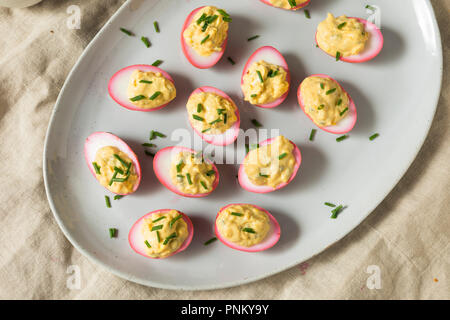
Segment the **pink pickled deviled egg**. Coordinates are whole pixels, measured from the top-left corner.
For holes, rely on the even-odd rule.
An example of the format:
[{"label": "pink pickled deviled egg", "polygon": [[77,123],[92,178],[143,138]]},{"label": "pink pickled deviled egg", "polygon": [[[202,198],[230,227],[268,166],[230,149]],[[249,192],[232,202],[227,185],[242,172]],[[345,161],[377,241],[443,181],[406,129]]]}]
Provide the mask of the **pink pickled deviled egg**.
[{"label": "pink pickled deviled egg", "polygon": [[304,7],[308,5],[311,0],[259,0],[262,2],[271,6],[288,10],[297,10]]},{"label": "pink pickled deviled egg", "polygon": [[335,134],[342,134],[347,133],[352,130],[357,120],[357,112],[356,107],[351,97],[342,87],[338,82],[327,75],[321,74],[316,74],[306,78],[300,85],[297,92],[299,105],[306,115],[321,129],[327,132]]},{"label": "pink pickled deviled egg", "polygon": [[256,106],[264,108],[274,108],[281,104],[286,98],[289,92],[291,78],[287,62],[279,51],[273,47],[269,46],[265,46],[258,49],[251,55],[244,68],[241,79],[241,88],[243,92],[245,100]]},{"label": "pink pickled deviled egg", "polygon": [[168,105],[176,96],[176,90],[173,79],[168,73],[161,69],[150,65],[133,65],[124,68],[115,73],[111,78],[108,84],[108,91],[112,99],[120,105],[130,110],[147,112],[158,110]]},{"label": "pink pickled deviled egg", "polygon": [[239,133],[240,123],[240,118],[239,111],[236,105],[229,96],[222,91],[213,87],[204,86],[193,91],[188,100],[187,105],[188,119],[191,126],[198,135],[205,141],[211,144],[219,146],[223,146],[231,144],[236,140]]},{"label": "pink pickled deviled egg", "polygon": [[316,36],[316,40],[317,46],[329,55],[335,57],[336,59],[351,63],[360,63],[365,62],[374,58],[379,54],[383,47],[384,39],[380,30],[377,26],[370,22],[360,18],[348,17],[344,15],[336,18],[330,12],[326,19],[318,25]]},{"label": "pink pickled deviled egg", "polygon": [[283,136],[269,139],[262,142],[255,148],[249,151],[239,169],[238,178],[241,187],[251,192],[258,193],[266,193],[278,190],[286,186],[295,178],[301,163],[301,153],[298,147],[292,142]]},{"label": "pink pickled deviled egg", "polygon": [[171,191],[181,196],[198,198],[207,196],[217,187],[219,180],[219,173],[215,165],[209,159],[204,159],[201,153],[185,147],[174,146],[159,150],[154,157],[153,166],[155,173],[159,181],[167,188]]},{"label": "pink pickled deviled egg", "polygon": [[256,205],[238,203],[240,204],[230,204],[220,209],[217,215],[215,225],[215,232],[218,239],[230,248],[242,251],[253,252],[264,251],[274,246],[279,240],[281,233],[280,226],[276,219],[266,210]]},{"label": "pink pickled deviled egg", "polygon": [[183,26],[181,34],[181,42],[183,53],[191,64],[196,67],[202,69],[210,68],[216,64],[222,57],[226,47],[228,36],[229,23],[232,19],[226,11],[213,6],[203,6],[192,11],[187,18]]},{"label": "pink pickled deviled egg", "polygon": [[139,254],[149,258],[158,259],[167,258],[184,250],[188,247],[192,240],[194,231],[192,222],[187,215],[177,210],[171,209],[161,209],[149,213],[137,220],[130,230],[128,238],[131,248]]},{"label": "pink pickled deviled egg", "polygon": [[110,133],[104,132],[95,132],[88,137],[85,142],[84,149],[85,159],[90,170],[99,183],[111,192],[121,195],[127,195],[136,191],[141,181],[141,168],[137,156],[127,144],[118,137]]}]

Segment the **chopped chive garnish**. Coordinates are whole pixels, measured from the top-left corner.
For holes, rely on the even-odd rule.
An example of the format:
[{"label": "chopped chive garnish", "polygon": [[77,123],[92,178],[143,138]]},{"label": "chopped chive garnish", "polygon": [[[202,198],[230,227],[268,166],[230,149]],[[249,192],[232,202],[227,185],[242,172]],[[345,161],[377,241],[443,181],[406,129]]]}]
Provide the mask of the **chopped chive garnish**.
[{"label": "chopped chive garnish", "polygon": [[304,10],[305,17],[308,19],[310,19],[311,18],[309,10]]},{"label": "chopped chive garnish", "polygon": [[115,195],[114,198],[114,200],[118,200],[124,197],[123,195]]},{"label": "chopped chive garnish", "polygon": [[268,77],[272,78],[276,76],[278,74],[279,70],[274,70],[276,71],[270,70],[268,73]]},{"label": "chopped chive garnish", "polygon": [[296,5],[296,0],[288,0],[289,3],[291,7],[295,7],[297,4]]},{"label": "chopped chive garnish", "polygon": [[341,112],[340,111],[340,116],[342,116],[348,111],[348,107],[346,108]]},{"label": "chopped chive garnish", "polygon": [[166,216],[162,216],[152,221],[152,223],[155,223],[161,220],[166,218]]},{"label": "chopped chive garnish", "polygon": [[228,116],[226,112],[224,115],[223,113],[224,118],[223,120],[225,125],[227,122],[227,120]]},{"label": "chopped chive garnish", "polygon": [[223,120],[219,118],[209,123],[211,125],[213,125],[214,124],[222,121]]},{"label": "chopped chive garnish", "polygon": [[320,83],[321,90],[322,89],[324,89],[324,83]]},{"label": "chopped chive garnish", "polygon": [[206,246],[217,240],[217,239],[218,238],[214,237],[210,239],[205,242],[204,245]]},{"label": "chopped chive garnish", "polygon": [[156,99],[160,94],[161,96],[161,92],[159,91],[156,92],[148,99],[152,100]]},{"label": "chopped chive garnish", "polygon": [[163,245],[167,245],[169,241],[177,237],[177,235],[175,231],[174,233],[173,233],[166,238],[163,243]]},{"label": "chopped chive garnish", "polygon": [[197,113],[199,113],[203,110],[203,106],[200,102],[197,106]]},{"label": "chopped chive garnish", "polygon": [[251,97],[253,98],[257,97],[257,94],[252,94]]},{"label": "chopped chive garnish", "polygon": [[114,167],[114,171],[116,171],[120,174],[123,175],[124,173],[125,172],[121,169],[115,166]]},{"label": "chopped chive garnish", "polygon": [[318,110],[322,110],[324,108],[324,104],[321,104],[318,108]]},{"label": "chopped chive garnish", "polygon": [[225,111],[227,110],[225,109],[216,109],[218,114],[220,115]]},{"label": "chopped chive garnish", "polygon": [[163,61],[158,59],[159,60],[157,60],[151,65],[157,67],[162,64]]},{"label": "chopped chive garnish", "polygon": [[107,208],[111,208],[111,204],[109,196],[105,195],[105,203]]},{"label": "chopped chive garnish", "polygon": [[380,134],[377,133],[373,134],[373,135],[369,137],[370,141],[372,141],[378,137],[379,135]]},{"label": "chopped chive garnish", "polygon": [[342,99],[340,98],[337,102],[337,106],[340,106],[342,103]]},{"label": "chopped chive garnish", "polygon": [[155,155],[156,154],[152,152],[147,150],[144,150],[144,153],[148,156],[154,157]]},{"label": "chopped chive garnish", "polygon": [[109,183],[109,187],[110,186],[113,184],[118,173],[119,172],[115,171]]},{"label": "chopped chive garnish", "polygon": [[211,130],[211,128],[207,128],[207,129],[202,130],[202,133],[209,132],[207,131]]},{"label": "chopped chive garnish", "polygon": [[309,139],[311,141],[313,141],[315,137],[315,135],[317,131],[316,129],[312,129],[310,134]]},{"label": "chopped chive garnish", "polygon": [[134,102],[137,101],[147,98],[143,95],[139,95],[137,96],[136,96],[132,98],[129,99]]},{"label": "chopped chive garnish", "polygon": [[192,185],[192,182],[191,177],[189,173],[186,173],[186,177],[189,184],[190,185]]},{"label": "chopped chive garnish", "polygon": [[370,5],[366,5],[365,8],[370,10],[374,11],[377,9],[375,8],[374,7]]},{"label": "chopped chive garnish", "polygon": [[181,214],[171,220],[169,223],[169,227],[172,227],[176,221],[180,219],[181,217],[182,219],[182,215]]},{"label": "chopped chive garnish", "polygon": [[162,242],[161,241],[160,235],[159,231],[156,231],[158,243]]},{"label": "chopped chive garnish", "polygon": [[142,146],[147,147],[151,147],[149,148],[156,147],[158,146],[156,144],[148,143],[143,143]]},{"label": "chopped chive garnish", "polygon": [[207,190],[208,189],[204,181],[202,181],[200,182],[203,187],[203,188]]},{"label": "chopped chive garnish", "polygon": [[124,28],[120,28],[121,31],[129,36],[134,36],[134,34],[130,31]]},{"label": "chopped chive garnish", "polygon": [[339,61],[341,56],[341,54],[338,50],[336,53],[336,61]]},{"label": "chopped chive garnish", "polygon": [[206,18],[206,22],[209,24],[213,23],[218,17],[217,15],[212,15],[214,16],[210,16]]},{"label": "chopped chive garnish", "polygon": [[261,177],[268,178],[271,176],[259,173],[260,178]]},{"label": "chopped chive garnish", "polygon": [[350,136],[346,135],[342,135],[344,136],[341,136],[337,138],[336,139],[337,142],[340,142],[348,138]]},{"label": "chopped chive garnish", "polygon": [[202,24],[200,23],[204,21],[207,16],[204,12],[201,17],[195,22],[199,25]]},{"label": "chopped chive garnish", "polygon": [[327,206],[332,207],[336,207],[336,205],[332,203],[327,202],[323,203]]},{"label": "chopped chive garnish", "polygon": [[347,23],[348,22],[344,22],[340,24],[336,27],[339,29],[342,29]]},{"label": "chopped chive garnish", "polygon": [[92,163],[92,164],[95,170],[96,174],[101,174],[100,169],[101,167],[95,162]]},{"label": "chopped chive garnish", "polygon": [[263,84],[264,81],[262,77],[261,73],[258,69],[256,72],[257,72],[258,77],[261,83],[262,82]]},{"label": "chopped chive garnish", "polygon": [[226,11],[222,9],[218,9],[217,11],[223,16],[225,17],[229,17],[229,15]]},{"label": "chopped chive garnish", "polygon": [[263,125],[255,119],[252,119],[251,121],[254,126],[259,128],[260,127],[264,126]]},{"label": "chopped chive garnish", "polygon": [[153,226],[151,230],[151,231],[155,231],[159,230],[163,228],[163,225],[159,225],[157,226]]},{"label": "chopped chive garnish", "polygon": [[164,138],[166,138],[166,134],[165,136],[164,134],[157,131],[152,130],[150,133],[150,137],[149,140],[153,140],[157,137]]},{"label": "chopped chive garnish", "polygon": [[128,163],[122,159],[119,155],[115,154],[113,154],[114,158],[116,158],[123,166],[128,167],[129,165],[129,163]]},{"label": "chopped chive garnish", "polygon": [[206,174],[208,177],[214,175],[215,173],[215,171],[214,170],[210,170],[206,172]]},{"label": "chopped chive garnish", "polygon": [[204,44],[210,37],[209,33],[208,35],[201,40],[201,44]]},{"label": "chopped chive garnish", "polygon": [[159,25],[157,21],[153,21],[155,22],[152,24],[154,24],[154,28],[157,33],[160,33],[160,30]]},{"label": "chopped chive garnish", "polygon": [[338,89],[334,88],[329,90],[326,92],[326,95],[328,95],[333,93]]},{"label": "chopped chive garnish", "polygon": [[200,121],[204,121],[204,118],[203,118],[199,116],[194,114],[193,116],[192,114],[193,119]]},{"label": "chopped chive garnish", "polygon": [[238,216],[240,217],[244,215],[241,213],[235,212],[231,212],[231,215]]},{"label": "chopped chive garnish", "polygon": [[181,172],[182,167],[184,163],[183,164],[183,160],[180,160],[180,161],[176,166],[177,173]]},{"label": "chopped chive garnish", "polygon": [[235,65],[235,61],[230,57],[228,57],[227,60],[233,65]]},{"label": "chopped chive garnish", "polygon": [[259,35],[254,35],[256,36],[253,36],[247,39],[249,41],[255,40],[255,39],[259,38]]},{"label": "chopped chive garnish", "polygon": [[142,35],[141,40],[148,49],[151,45],[151,44],[148,38],[143,36]]},{"label": "chopped chive garnish", "polygon": [[152,84],[153,82],[152,81],[144,80],[140,80],[139,83],[141,83]]},{"label": "chopped chive garnish", "polygon": [[339,206],[332,210],[332,214],[331,218],[334,219],[336,219],[340,212],[342,211],[343,207],[344,206],[340,205]]},{"label": "chopped chive garnish", "polygon": [[205,32],[208,26],[208,22],[206,20],[202,28],[202,32]]},{"label": "chopped chive garnish", "polygon": [[117,235],[117,229],[115,228],[109,228],[109,232],[110,238],[115,238]]},{"label": "chopped chive garnish", "polygon": [[243,228],[242,231],[249,233],[255,234],[256,233],[254,229],[250,228]]},{"label": "chopped chive garnish", "polygon": [[150,243],[146,240],[144,242],[148,248],[152,248],[151,247]]},{"label": "chopped chive garnish", "polygon": [[278,158],[280,159],[278,160],[281,160],[287,156],[287,153],[285,153],[281,154]]}]

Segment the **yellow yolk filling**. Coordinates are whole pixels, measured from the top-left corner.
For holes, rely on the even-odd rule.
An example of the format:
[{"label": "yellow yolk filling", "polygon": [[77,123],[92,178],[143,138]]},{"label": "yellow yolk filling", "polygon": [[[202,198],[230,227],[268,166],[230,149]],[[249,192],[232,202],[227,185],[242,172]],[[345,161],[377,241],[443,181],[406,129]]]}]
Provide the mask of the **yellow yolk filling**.
[{"label": "yellow yolk filling", "polygon": [[181,214],[176,210],[172,210],[168,212],[153,213],[149,218],[145,218],[141,230],[146,247],[146,254],[152,257],[161,258],[166,257],[179,249],[188,236],[188,227]]},{"label": "yellow yolk filling", "polygon": [[270,229],[270,220],[266,213],[250,205],[231,205],[220,213],[217,222],[217,227],[221,235],[227,240],[240,246],[249,247],[253,246],[263,241],[266,237]]},{"label": "yellow yolk filling", "polygon": [[189,194],[198,194],[207,193],[212,191],[214,182],[216,178],[216,175],[211,164],[206,163],[201,156],[197,156],[190,152],[179,152],[174,158],[171,164],[170,173],[172,182],[181,192]]},{"label": "yellow yolk filling", "polygon": [[329,13],[326,19],[320,23],[317,29],[317,42],[321,49],[333,56],[345,57],[359,54],[363,51],[369,38],[369,33],[365,31],[364,25],[355,19],[342,16],[336,18],[331,14]]},{"label": "yellow yolk filling", "polygon": [[[107,146],[98,150],[95,157],[95,162],[98,167],[99,173],[96,172],[96,177],[100,184],[105,187],[113,193],[124,194],[132,192],[137,181],[139,180],[133,163],[126,153],[122,152],[117,147]],[[128,170],[128,165],[131,164],[131,165]],[[127,164],[126,166],[122,161]],[[118,157],[122,160],[121,162]]]},{"label": "yellow yolk filling", "polygon": [[336,125],[341,120],[346,117],[349,112],[349,100],[348,96],[337,83],[332,80],[318,77],[308,77],[301,83],[301,94],[304,106],[304,110],[318,126],[325,126]]},{"label": "yellow yolk filling", "polygon": [[136,69],[132,74],[130,78],[127,94],[132,104],[143,109],[152,109],[168,103],[176,97],[176,90],[174,84],[160,73],[148,72],[144,72]]},{"label": "yellow yolk filling", "polygon": [[309,0],[295,0],[291,1],[293,5],[295,2],[295,4],[293,7],[291,4],[288,0],[270,0],[270,3],[274,6],[285,9],[290,9],[294,7],[298,6],[308,1]]},{"label": "yellow yolk filling", "polygon": [[242,90],[243,90],[245,96],[245,100],[250,102],[252,104],[266,104],[275,101],[287,92],[289,88],[289,84],[286,79],[287,73],[283,67],[271,64],[262,60],[252,64],[247,71],[243,78]]},{"label": "yellow yolk filling", "polygon": [[195,94],[190,97],[187,103],[187,108],[189,119],[195,129],[199,132],[206,134],[221,134],[228,130],[237,120],[235,105],[227,99],[217,94],[210,92],[204,92]]},{"label": "yellow yolk filling", "polygon": [[222,51],[222,47],[223,43],[227,37],[228,28],[230,19],[226,12],[213,6],[207,6],[198,11],[189,26],[184,30],[183,35],[186,43],[196,51],[200,56],[209,56],[213,53]]},{"label": "yellow yolk filling", "polygon": [[244,161],[244,170],[250,181],[254,184],[260,186],[268,186],[275,188],[282,183],[285,183],[289,180],[293,173],[296,162],[296,160],[293,154],[294,147],[290,141],[283,136],[280,136],[276,138],[268,145],[251,150],[248,154]]}]

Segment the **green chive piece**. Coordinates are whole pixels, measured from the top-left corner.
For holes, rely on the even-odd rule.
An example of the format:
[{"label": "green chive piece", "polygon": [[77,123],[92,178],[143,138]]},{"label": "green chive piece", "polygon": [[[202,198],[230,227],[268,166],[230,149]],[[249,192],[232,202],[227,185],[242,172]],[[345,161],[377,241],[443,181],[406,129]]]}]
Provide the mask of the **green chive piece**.
[{"label": "green chive piece", "polygon": [[204,181],[202,181],[200,182],[203,187],[203,188],[207,190],[208,189]]},{"label": "green chive piece", "polygon": [[287,153],[285,153],[281,154],[278,158],[280,159],[278,160],[281,160],[287,156]]},{"label": "green chive piece", "polygon": [[101,174],[100,169],[101,168],[96,162],[92,162],[92,164],[95,170],[96,174]]},{"label": "green chive piece", "polygon": [[180,160],[180,161],[176,166],[177,173],[181,172],[183,165],[184,165],[183,160]]},{"label": "green chive piece", "polygon": [[202,24],[200,23],[204,21],[207,16],[204,12],[201,17],[195,22],[199,25]]},{"label": "green chive piece", "polygon": [[129,36],[134,36],[134,34],[130,31],[124,28],[120,28],[121,31]]},{"label": "green chive piece", "polygon": [[151,247],[150,243],[146,240],[144,242],[148,248],[152,248]]},{"label": "green chive piece", "polygon": [[340,98],[337,102],[337,106],[340,106],[342,103],[342,99]]},{"label": "green chive piece", "polygon": [[339,61],[341,57],[341,54],[338,50],[336,53],[336,61]]},{"label": "green chive piece", "polygon": [[154,100],[160,95],[162,94],[160,93],[162,92],[158,91],[156,92],[148,99],[153,100]]},{"label": "green chive piece", "polygon": [[167,245],[169,241],[177,237],[177,235],[175,231],[174,233],[173,233],[166,238],[163,243],[163,245]]},{"label": "green chive piece", "polygon": [[250,228],[243,228],[242,231],[249,233],[255,234],[256,233],[254,229]]},{"label": "green chive piece", "polygon": [[114,171],[117,171],[119,174],[124,175],[124,171],[121,169],[115,166],[114,167]]},{"label": "green chive piece", "polygon": [[223,21],[227,22],[229,22],[227,23],[232,22],[232,18],[228,17],[222,17]]},{"label": "green chive piece", "polygon": [[225,111],[227,110],[225,109],[216,109],[218,114],[220,115]]},{"label": "green chive piece", "polygon": [[160,235],[159,231],[156,231],[158,243],[162,242],[161,241]]},{"label": "green chive piece", "polygon": [[190,185],[192,185],[192,182],[191,177],[189,173],[186,173],[186,177],[189,184]]},{"label": "green chive piece", "polygon": [[159,225],[157,226],[153,226],[151,230],[151,231],[155,231],[160,230],[163,228],[163,225]]},{"label": "green chive piece", "polygon": [[224,118],[223,120],[225,125],[227,122],[227,120],[228,116],[226,112],[224,115],[223,113]]},{"label": "green chive piece", "polygon": [[268,77],[272,78],[276,76],[278,74],[279,70],[275,70],[275,71],[271,69],[268,73]]},{"label": "green chive piece", "polygon": [[172,227],[176,221],[183,217],[181,214],[171,220],[169,223],[169,227]]},{"label": "green chive piece", "polygon": [[336,139],[337,142],[340,142],[348,138],[350,136],[346,135],[342,135],[344,136],[341,136],[337,138]]},{"label": "green chive piece", "polygon": [[157,33],[160,33],[159,23],[157,21],[154,21],[153,25],[154,23],[154,28]]},{"label": "green chive piece", "polygon": [[113,184],[118,173],[119,172],[115,171],[109,183],[109,187],[110,186]]},{"label": "green chive piece", "polygon": [[204,133],[212,129],[210,128],[206,128],[208,129],[202,130],[202,133]]},{"label": "green chive piece", "polygon": [[136,96],[132,98],[129,99],[134,102],[147,98],[144,96],[144,95],[140,95]]},{"label": "green chive piece", "polygon": [[203,106],[200,102],[197,106],[197,113],[199,113],[203,110]]},{"label": "green chive piece", "polygon": [[372,141],[376,139],[376,138],[380,136],[378,135],[380,134],[376,133],[369,137],[369,140]]},{"label": "green chive piece", "polygon": [[204,245],[206,246],[217,240],[217,239],[218,238],[214,237],[210,239],[205,242]]},{"label": "green chive piece", "polygon": [[343,208],[343,207],[344,206],[340,205],[337,207],[333,210],[332,209],[332,214],[331,219],[336,219],[341,212]]},{"label": "green chive piece", "polygon": [[376,11],[376,8],[370,5],[366,5],[365,8],[373,11]]},{"label": "green chive piece", "polygon": [[344,22],[340,24],[336,27],[339,29],[342,29],[347,23],[348,22]]},{"label": "green chive piece", "polygon": [[308,20],[309,19],[311,18],[309,10],[304,10],[305,16]]},{"label": "green chive piece", "polygon": [[325,107],[324,104],[322,104],[316,109],[321,110]]},{"label": "green chive piece", "polygon": [[107,208],[111,208],[111,204],[109,196],[105,195],[105,203]]},{"label": "green chive piece", "polygon": [[348,107],[346,108],[341,112],[340,111],[340,116],[342,116],[348,111]]},{"label": "green chive piece", "polygon": [[254,35],[256,36],[253,36],[247,39],[249,41],[255,40],[256,39],[260,37],[259,35]]},{"label": "green chive piece", "polygon": [[210,170],[206,172],[206,174],[208,177],[214,175],[215,173],[215,171],[214,170]]},{"label": "green chive piece", "polygon": [[229,15],[226,11],[222,9],[218,9],[217,11],[223,16],[225,17],[229,17]]},{"label": "green chive piece", "polygon": [[251,121],[254,126],[259,128],[260,127],[264,126],[263,125],[255,119],[252,119]]},{"label": "green chive piece", "polygon": [[139,83],[152,84],[153,82],[152,81],[144,80],[140,80]]},{"label": "green chive piece", "polygon": [[153,140],[157,138],[155,137],[166,138],[166,134],[165,136],[164,134],[157,131],[152,130],[150,133],[150,137],[149,140]]},{"label": "green chive piece", "polygon": [[262,84],[264,81],[261,74],[259,70],[256,71],[259,79]]},{"label": "green chive piece", "polygon": [[210,37],[209,33],[205,38],[202,39],[201,44],[204,44]]},{"label": "green chive piece", "polygon": [[214,125],[214,124],[222,121],[223,120],[219,118],[209,123],[210,125]]},{"label": "green chive piece", "polygon": [[310,134],[309,139],[310,141],[314,141],[315,136],[317,131],[316,129],[312,129]]},{"label": "green chive piece", "polygon": [[166,216],[162,216],[152,221],[152,223],[155,223],[166,218]]},{"label": "green chive piece", "polygon": [[204,121],[204,118],[203,118],[199,116],[194,114],[193,116],[192,114],[193,119],[200,121]]},{"label": "green chive piece", "polygon": [[322,89],[324,89],[324,83],[320,83],[321,90]]},{"label": "green chive piece", "polygon": [[292,7],[294,7],[298,4],[296,4],[296,0],[288,0],[288,1],[291,6]]},{"label": "green chive piece", "polygon": [[234,60],[230,57],[227,58],[229,62],[233,65],[235,65],[236,64]]},{"label": "green chive piece", "polygon": [[326,92],[326,95],[328,95],[333,93],[338,89],[334,88],[329,90]]},{"label": "green chive piece", "polygon": [[245,144],[246,154],[249,153],[250,149],[249,150],[249,146],[247,143]]},{"label": "green chive piece", "polygon": [[257,97],[257,94],[252,94],[251,97],[253,98]]},{"label": "green chive piece", "polygon": [[147,150],[144,150],[144,153],[148,156],[154,157],[155,155],[156,154],[152,152]]},{"label": "green chive piece", "polygon": [[157,60],[151,65],[157,67],[162,64],[163,61],[158,59],[159,60]]},{"label": "green chive piece", "polygon": [[118,200],[124,197],[123,195],[115,195],[114,198],[114,200]]},{"label": "green chive piece", "polygon": [[143,36],[142,35],[141,40],[148,49],[151,45],[151,44],[148,38]]},{"label": "green chive piece", "polygon": [[336,205],[332,203],[327,202],[323,203],[327,206],[332,207],[336,207]]},{"label": "green chive piece", "polygon": [[109,232],[110,238],[116,238],[117,236],[117,229],[115,228],[109,228]]},{"label": "green chive piece", "polygon": [[235,212],[231,212],[231,215],[238,216],[240,217],[244,215],[241,213]]},{"label": "green chive piece", "polygon": [[268,178],[271,176],[267,175],[266,175],[259,173],[260,178],[261,177]]},{"label": "green chive piece", "polygon": [[152,143],[143,143],[142,146],[147,147],[151,147],[149,148],[156,147],[157,147],[157,145]]}]

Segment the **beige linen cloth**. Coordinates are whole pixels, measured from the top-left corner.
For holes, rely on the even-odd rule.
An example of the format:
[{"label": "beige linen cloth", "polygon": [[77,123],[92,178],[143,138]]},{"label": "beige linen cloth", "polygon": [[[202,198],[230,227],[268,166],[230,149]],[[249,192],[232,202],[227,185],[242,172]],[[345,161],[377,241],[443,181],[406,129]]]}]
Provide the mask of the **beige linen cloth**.
[{"label": "beige linen cloth", "polygon": [[[0,9],[0,157],[2,166],[0,200],[1,231],[0,236],[0,298],[29,299],[242,299],[450,299],[450,83],[449,79],[450,45],[450,0],[432,0],[438,18],[444,47],[444,79],[441,98],[431,130],[421,151],[407,173],[386,199],[364,222],[346,237],[321,254],[302,264],[282,273],[254,283],[234,288],[211,291],[189,292],[163,290],[146,287],[118,278],[81,255],[66,239],[58,227],[48,206],[43,183],[42,170],[43,143],[49,119],[58,94],[70,70],[88,43],[124,0],[108,0],[72,1],[44,0],[41,4],[25,9]],[[82,29],[70,31],[66,25],[69,14],[65,11],[72,4],[80,5],[82,13]],[[81,289],[67,289],[67,268],[71,265],[79,265],[81,273]],[[370,275],[366,269],[372,265],[380,266],[381,289],[369,289],[366,283]]]}]

